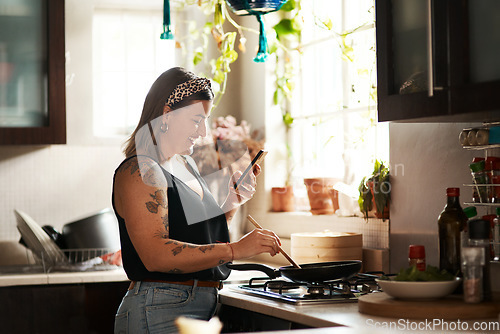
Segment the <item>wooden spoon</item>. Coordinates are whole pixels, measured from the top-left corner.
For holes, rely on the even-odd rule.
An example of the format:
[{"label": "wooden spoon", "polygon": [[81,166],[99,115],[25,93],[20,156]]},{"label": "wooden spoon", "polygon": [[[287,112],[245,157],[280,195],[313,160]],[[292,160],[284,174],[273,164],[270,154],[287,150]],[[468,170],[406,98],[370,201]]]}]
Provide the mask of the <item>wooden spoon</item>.
[{"label": "wooden spoon", "polygon": [[[280,252],[295,268],[301,269],[300,265],[295,262],[281,247],[281,246],[278,245]],[[247,218],[255,227],[259,229],[263,229],[257,221],[250,215],[248,215]]]}]

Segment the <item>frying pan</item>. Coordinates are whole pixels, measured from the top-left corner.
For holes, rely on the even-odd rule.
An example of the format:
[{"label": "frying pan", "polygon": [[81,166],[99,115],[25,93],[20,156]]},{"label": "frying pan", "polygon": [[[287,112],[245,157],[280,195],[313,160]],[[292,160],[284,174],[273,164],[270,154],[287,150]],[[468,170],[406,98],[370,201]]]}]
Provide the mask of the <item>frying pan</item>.
[{"label": "frying pan", "polygon": [[269,278],[273,279],[281,276],[296,282],[306,283],[323,282],[331,281],[341,279],[347,279],[358,273],[360,271],[363,261],[355,260],[350,261],[342,261],[315,263],[303,264],[300,265],[301,268],[296,268],[292,266],[287,266],[276,269],[270,266],[262,264],[227,264],[228,268],[236,270],[255,270],[264,272]]}]

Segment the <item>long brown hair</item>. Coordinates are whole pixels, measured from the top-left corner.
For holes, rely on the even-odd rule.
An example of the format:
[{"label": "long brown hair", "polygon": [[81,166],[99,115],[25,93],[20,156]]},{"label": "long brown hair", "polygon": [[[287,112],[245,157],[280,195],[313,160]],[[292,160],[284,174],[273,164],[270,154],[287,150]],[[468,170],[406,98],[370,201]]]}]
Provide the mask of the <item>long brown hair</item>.
[{"label": "long brown hair", "polygon": [[[162,73],[156,80],[151,87],[145,99],[141,117],[136,128],[124,144],[124,151],[126,158],[136,154],[136,136],[141,128],[150,124],[155,124],[151,122],[164,114],[163,112],[166,101],[177,85],[190,80],[197,78],[195,74],[180,67],[174,67]],[[181,101],[170,106],[171,111],[189,105],[192,100],[213,100],[213,94],[211,90],[207,89],[189,96],[184,97]]]}]

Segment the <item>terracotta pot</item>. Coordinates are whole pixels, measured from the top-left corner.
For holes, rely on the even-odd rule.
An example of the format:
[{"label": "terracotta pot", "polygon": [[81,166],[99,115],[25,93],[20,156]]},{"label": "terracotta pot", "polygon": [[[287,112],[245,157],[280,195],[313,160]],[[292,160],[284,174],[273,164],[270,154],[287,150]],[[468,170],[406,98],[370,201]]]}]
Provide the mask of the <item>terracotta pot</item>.
[{"label": "terracotta pot", "polygon": [[332,188],[328,190],[329,195],[332,202],[334,212],[336,212],[339,208],[339,196],[338,191]]},{"label": "terracotta pot", "polygon": [[272,207],[272,212],[290,212],[295,211],[295,207],[293,191],[293,186],[289,186],[285,187],[274,187],[271,189]]},{"label": "terracotta pot", "polygon": [[329,191],[338,180],[333,178],[308,178],[303,180],[306,186],[310,205],[312,214],[316,215],[329,214],[333,214],[334,210],[332,202]]}]

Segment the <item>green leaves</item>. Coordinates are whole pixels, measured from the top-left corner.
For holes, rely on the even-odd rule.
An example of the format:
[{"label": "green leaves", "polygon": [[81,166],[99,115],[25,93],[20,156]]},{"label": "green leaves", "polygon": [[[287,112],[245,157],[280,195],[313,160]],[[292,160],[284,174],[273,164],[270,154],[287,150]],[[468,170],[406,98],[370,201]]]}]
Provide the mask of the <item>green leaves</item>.
[{"label": "green leaves", "polygon": [[401,269],[397,276],[395,277],[394,281],[443,281],[452,280],[456,277],[445,270],[438,270],[440,269],[431,265],[427,265],[426,269],[425,271],[421,271],[416,268],[416,266]]},{"label": "green leaves", "polygon": [[373,209],[373,201],[377,210],[377,211],[383,215],[390,200],[391,187],[390,178],[390,172],[388,167],[386,167],[382,161],[376,160],[374,164],[374,169],[372,175],[369,177],[364,177],[361,182],[358,188],[360,195],[358,199],[358,203],[361,211],[366,219],[368,218],[368,212]]},{"label": "green leaves", "polygon": [[214,24],[218,26],[220,26],[224,23],[225,19],[223,14],[222,7],[223,4],[221,2],[217,2],[215,5],[214,16]]},{"label": "green leaves", "polygon": [[286,126],[290,128],[293,123],[294,119],[291,114],[291,113],[287,111],[283,116],[283,121]]},{"label": "green leaves", "polygon": [[290,39],[299,40],[302,28],[302,24],[296,15],[293,19],[283,19],[277,24],[272,28],[275,30],[278,40],[282,40],[286,38]]},{"label": "green leaves", "polygon": [[238,57],[238,53],[234,50],[234,46],[236,37],[236,32],[230,32],[222,35],[220,42],[220,50],[221,54],[216,60],[214,65],[213,74],[213,81],[217,82],[222,88],[223,93],[225,85],[227,79],[227,75],[230,71],[230,64],[234,62]]}]

